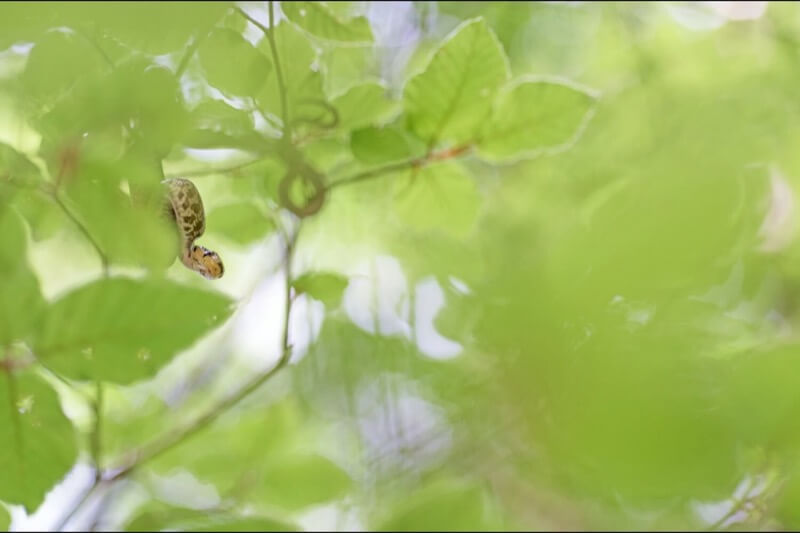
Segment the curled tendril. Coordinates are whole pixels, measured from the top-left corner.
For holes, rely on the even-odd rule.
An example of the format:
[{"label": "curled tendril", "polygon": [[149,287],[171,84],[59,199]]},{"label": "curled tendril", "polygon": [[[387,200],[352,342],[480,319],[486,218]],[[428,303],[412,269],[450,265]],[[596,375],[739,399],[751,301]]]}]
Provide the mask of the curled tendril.
[{"label": "curled tendril", "polygon": [[[324,202],[326,194],[326,189],[323,177],[320,173],[306,164],[291,166],[279,184],[279,198],[282,205],[298,216],[302,218],[310,216],[318,212],[322,206]],[[298,180],[312,187],[314,191],[312,196],[306,201],[304,205],[298,205],[292,199],[290,193],[292,184]]]},{"label": "curled tendril", "polygon": [[296,126],[300,124],[309,124],[324,129],[331,129],[335,127],[339,124],[339,114],[336,108],[327,101],[320,99],[307,99],[299,102],[298,106],[314,107],[321,108],[322,113],[314,116],[305,116],[301,115],[296,117],[292,122],[292,126]]}]

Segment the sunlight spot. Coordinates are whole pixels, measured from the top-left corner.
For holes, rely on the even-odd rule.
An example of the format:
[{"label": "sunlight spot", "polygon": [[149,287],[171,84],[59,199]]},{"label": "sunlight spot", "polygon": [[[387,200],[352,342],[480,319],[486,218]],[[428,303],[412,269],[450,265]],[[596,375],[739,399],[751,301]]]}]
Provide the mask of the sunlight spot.
[{"label": "sunlight spot", "polygon": [[257,286],[249,300],[240,307],[234,321],[232,343],[238,356],[258,364],[259,367],[274,364],[280,356],[284,305],[284,274],[280,272],[267,278]]},{"label": "sunlight spot", "polygon": [[417,344],[420,351],[431,358],[443,360],[455,357],[462,352],[462,345],[443,336],[435,329],[434,322],[435,317],[445,304],[444,292],[434,277],[428,277],[417,284],[416,288],[415,311],[415,329]]},{"label": "sunlight spot", "polygon": [[355,271],[351,272],[352,278],[344,293],[343,306],[350,320],[360,328],[371,333],[375,333],[375,323],[379,333],[384,335],[401,334],[410,339],[411,330],[408,320],[409,308],[407,280],[398,260],[391,256],[377,256],[372,263],[364,262],[358,265]]},{"label": "sunlight spot", "polygon": [[453,276],[449,276],[448,279],[451,283],[452,287],[462,294],[470,294],[471,291],[468,285],[463,281]]},{"label": "sunlight spot", "polygon": [[34,403],[34,397],[31,395],[29,395],[23,398],[22,398],[17,401],[17,409],[19,413],[24,414],[29,412],[32,410]]},{"label": "sunlight spot", "polygon": [[292,306],[289,324],[289,343],[292,347],[292,362],[296,362],[302,359],[311,344],[319,335],[325,315],[325,307],[323,303],[303,294],[296,299]]}]

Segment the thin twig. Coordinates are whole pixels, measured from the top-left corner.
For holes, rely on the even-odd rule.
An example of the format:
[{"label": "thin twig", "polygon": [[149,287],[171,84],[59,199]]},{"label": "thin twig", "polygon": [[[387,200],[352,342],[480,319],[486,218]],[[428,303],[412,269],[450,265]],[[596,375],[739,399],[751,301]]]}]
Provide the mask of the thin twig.
[{"label": "thin twig", "polygon": [[274,12],[273,3],[271,0],[268,4],[269,21],[270,27],[268,28],[256,20],[239,7],[235,8],[239,13],[263,32],[268,40],[275,69],[276,78],[278,85],[283,125],[283,140],[288,144],[291,140],[291,131],[286,94],[286,88],[281,67],[276,43],[274,37]]},{"label": "thin twig", "polygon": [[101,460],[102,448],[102,430],[103,408],[104,399],[102,381],[96,378],[95,383],[96,396],[93,405],[95,417],[94,426],[91,437],[91,452],[95,469],[95,481],[99,482],[102,476],[102,464]]},{"label": "thin twig", "polygon": [[389,174],[393,172],[414,168],[419,168],[435,161],[440,161],[457,157],[466,153],[472,146],[466,145],[434,153],[432,153],[416,158],[412,158],[389,164],[357,173],[349,177],[338,180],[328,184],[325,190],[330,190],[334,188],[359,182]]},{"label": "thin twig", "polygon": [[193,40],[187,48],[186,51],[182,57],[175,74],[176,78],[180,78],[184,72],[192,58],[202,42],[204,41],[208,34],[209,33],[201,33],[194,36]]},{"label": "thin twig", "polygon": [[719,529],[730,519],[740,511],[743,510],[744,505],[751,500],[749,494],[756,484],[755,477],[751,476],[748,482],[748,484],[741,498],[733,498],[732,506],[724,515],[708,527],[708,531],[715,531]]}]

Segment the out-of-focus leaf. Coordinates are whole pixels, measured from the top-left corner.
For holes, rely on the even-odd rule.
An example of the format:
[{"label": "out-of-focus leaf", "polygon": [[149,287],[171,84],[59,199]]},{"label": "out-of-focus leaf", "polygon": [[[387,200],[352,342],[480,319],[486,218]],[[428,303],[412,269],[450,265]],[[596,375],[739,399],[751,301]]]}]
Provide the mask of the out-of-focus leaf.
[{"label": "out-of-focus leaf", "polygon": [[188,440],[153,461],[153,468],[159,472],[170,472],[177,467],[189,469],[200,481],[213,483],[219,493],[223,495],[235,495],[241,499],[260,502],[250,494],[268,482],[263,473],[266,465],[274,457],[281,457],[303,442],[308,443],[308,435],[304,431],[303,416],[296,400],[284,400],[267,407],[262,406],[242,412],[235,412],[223,417],[192,439]]},{"label": "out-of-focus leaf", "polygon": [[343,163],[352,160],[348,151],[346,141],[339,137],[329,137],[315,140],[303,146],[303,154],[311,166],[324,174]]},{"label": "out-of-focus leaf", "polygon": [[285,164],[277,158],[267,158],[257,163],[250,165],[240,170],[230,173],[233,192],[243,199],[255,196],[266,199],[276,199],[278,195],[278,185],[286,170]]},{"label": "out-of-focus leaf", "polygon": [[352,132],[350,142],[350,148],[357,160],[367,164],[381,164],[408,158],[411,154],[410,148],[407,141],[399,130],[392,128],[383,128],[367,127]]},{"label": "out-of-focus leaf", "polygon": [[265,469],[263,485],[255,489],[255,493],[261,501],[269,501],[281,508],[291,510],[298,510],[317,504],[333,501],[346,495],[352,484],[352,480],[342,469],[326,458],[315,454],[295,454],[297,453],[271,459]]},{"label": "out-of-focus leaf", "polygon": [[315,36],[327,40],[351,42],[368,42],[372,40],[372,34],[368,20],[364,17],[355,17],[349,20],[343,20],[337,14],[330,10],[326,4],[321,2],[291,2],[281,4],[281,10],[288,19]]},{"label": "out-of-focus leaf", "polygon": [[218,233],[239,244],[246,245],[263,238],[274,229],[274,223],[251,202],[240,202],[242,203],[229,204],[216,208],[207,215],[208,232]]},{"label": "out-of-focus leaf", "polygon": [[4,405],[0,412],[0,465],[5,475],[0,476],[0,498],[6,502],[23,505],[28,513],[32,513],[42,502],[46,493],[69,471],[77,457],[77,446],[73,427],[62,411],[58,398],[54,390],[39,377],[26,372],[18,373],[0,370],[0,394]]},{"label": "out-of-focus leaf", "polygon": [[[39,120],[45,151],[59,149],[66,142],[73,141],[90,131],[128,130],[127,141],[162,155],[167,154],[176,140],[182,136],[189,124],[179,84],[173,73],[167,69],[153,64],[148,59],[137,56],[120,64],[111,72],[79,80],[74,88]],[[55,169],[51,173],[56,176],[59,170]]]},{"label": "out-of-focus leaf", "polygon": [[1,2],[0,7],[0,49],[4,50],[16,42],[23,41],[32,42],[57,21],[58,11],[53,8],[53,4],[48,4],[36,2]]},{"label": "out-of-focus leaf", "polygon": [[371,125],[384,123],[392,119],[396,115],[400,108],[399,102],[390,99],[384,86],[375,82],[369,82],[364,84],[353,86],[346,92],[335,99],[333,103],[339,114],[339,127],[346,130]]},{"label": "out-of-focus leaf", "polygon": [[[115,185],[113,172],[123,164],[133,162],[127,159],[118,163],[111,163],[106,169],[100,161],[96,167],[89,169],[90,161],[84,161],[84,172],[79,181],[68,188],[68,194],[63,200],[66,206],[78,219],[111,264],[124,264],[158,270],[167,269],[176,259],[180,244],[175,224],[156,207],[163,205],[163,191],[155,186],[147,188],[155,197],[153,201],[159,203],[151,209],[143,202],[133,202]],[[71,220],[69,226],[74,231],[80,231]],[[90,176],[98,176],[90,182]]]},{"label": "out-of-focus leaf", "polygon": [[31,331],[37,316],[45,306],[39,287],[38,280],[32,271],[27,260],[26,234],[21,220],[15,211],[7,206],[0,207],[0,235],[2,235],[2,246],[0,246],[0,345],[10,343],[15,340],[25,339]]},{"label": "out-of-focus leaf", "polygon": [[92,2],[68,5],[63,10],[67,23],[84,24],[89,20],[97,27],[132,47],[149,54],[158,55],[182,50],[192,37],[206,32],[225,15],[232,5],[228,2],[186,2],[167,1],[163,2],[118,2],[98,3]]},{"label": "out-of-focus leaf", "polygon": [[324,78],[326,94],[331,95],[341,94],[352,86],[362,84],[369,78],[377,75],[377,54],[372,46],[331,46],[324,49],[320,61],[324,68]]},{"label": "out-of-focus leaf", "polygon": [[205,100],[191,111],[191,116],[193,124],[197,127],[212,131],[217,131],[227,133],[239,133],[253,129],[254,125],[253,115],[247,112],[233,107],[221,100]]},{"label": "out-of-focus leaf", "polygon": [[30,53],[22,79],[29,94],[40,99],[45,99],[57,96],[62,92],[70,88],[76,81],[105,67],[102,57],[86,38],[72,32],[54,30],[48,32],[37,41]]},{"label": "out-of-focus leaf", "polygon": [[513,84],[498,95],[497,102],[490,118],[483,128],[478,146],[481,157],[493,161],[500,161],[528,156],[545,149],[563,145],[573,139],[586,119],[593,104],[594,98],[586,92],[575,88],[567,84],[548,81],[523,81]]},{"label": "out-of-focus leaf", "polygon": [[220,100],[205,100],[191,111],[191,119],[192,129],[183,141],[184,146],[195,148],[233,148],[260,153],[268,149],[268,141],[255,128],[252,114],[246,111],[235,108]]},{"label": "out-of-focus leaf", "polygon": [[230,300],[221,294],[191,288],[166,281],[113,278],[93,282],[68,293],[54,303],[37,326],[37,334],[34,345],[37,355],[45,359],[52,368],[68,377],[76,379],[98,379],[124,383],[130,383],[152,376],[176,354],[222,323],[231,313]]},{"label": "out-of-focus leaf", "polygon": [[378,524],[375,529],[379,531],[434,531],[439,530],[458,531],[495,531],[503,527],[497,515],[497,511],[492,509],[487,496],[481,488],[468,483],[445,480],[425,487],[400,502],[393,511],[391,516]]},{"label": "out-of-focus leaf", "polygon": [[492,100],[498,87],[509,78],[508,63],[501,45],[492,31],[483,19],[474,19],[464,23],[453,31],[436,51],[424,71],[407,82],[404,92],[405,109],[410,128],[425,141],[432,144],[444,140],[463,142],[472,140],[489,112]]},{"label": "out-of-focus leaf", "polygon": [[407,173],[395,180],[394,208],[396,213],[404,223],[418,230],[437,230],[462,238],[472,228],[480,203],[480,196],[472,177],[458,163],[446,162],[425,167],[417,173]]},{"label": "out-of-focus leaf", "polygon": [[305,293],[316,299],[321,301],[329,308],[337,307],[341,301],[343,293],[348,283],[347,278],[338,274],[327,272],[307,272],[292,281],[292,287],[300,294]]},{"label": "out-of-focus leaf", "polygon": [[198,55],[208,82],[222,91],[233,95],[246,96],[254,96],[265,82],[272,69],[272,65],[269,59],[240,35],[232,30],[226,29],[216,29],[202,43],[198,51]]},{"label": "out-of-focus leaf", "polygon": [[297,526],[285,521],[262,516],[254,516],[240,515],[232,512],[212,509],[206,510],[199,510],[180,508],[158,503],[151,503],[143,508],[126,526],[125,531],[295,531],[299,530]]},{"label": "out-of-focus leaf", "polygon": [[800,456],[795,452],[785,466],[786,479],[777,498],[776,514],[782,525],[788,530],[795,529],[800,526],[800,510],[797,506],[796,503],[800,497]]},{"label": "out-of-focus leaf", "polygon": [[[8,145],[0,143],[0,188],[10,186],[26,188],[34,186],[42,181],[41,172],[27,157]],[[3,191],[0,189],[0,195]]]},{"label": "out-of-focus leaf", "polygon": [[6,508],[0,503],[0,530],[8,531],[11,522],[11,518]]}]

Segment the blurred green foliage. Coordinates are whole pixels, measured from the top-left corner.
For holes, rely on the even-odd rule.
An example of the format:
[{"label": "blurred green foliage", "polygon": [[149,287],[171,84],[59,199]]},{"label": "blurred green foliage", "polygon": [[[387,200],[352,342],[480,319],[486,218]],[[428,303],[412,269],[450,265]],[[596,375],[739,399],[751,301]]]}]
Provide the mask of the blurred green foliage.
[{"label": "blurred green foliage", "polygon": [[[800,8],[795,3],[417,2],[76,3],[4,2],[0,15],[0,399],[0,529],[39,508],[54,515],[52,524],[131,530],[499,530],[800,528],[800,351],[795,326],[799,325],[800,263],[795,191],[800,184]],[[174,229],[160,216],[162,178],[183,175],[195,181],[207,210],[205,242],[226,261],[225,278],[209,283],[179,263]],[[76,503],[48,492],[78,463],[94,466],[112,489],[85,524],[61,521]],[[307,213],[286,202],[286,194],[320,204]],[[267,372],[283,352],[290,364],[273,377]],[[246,338],[279,339],[253,349]]]}]

